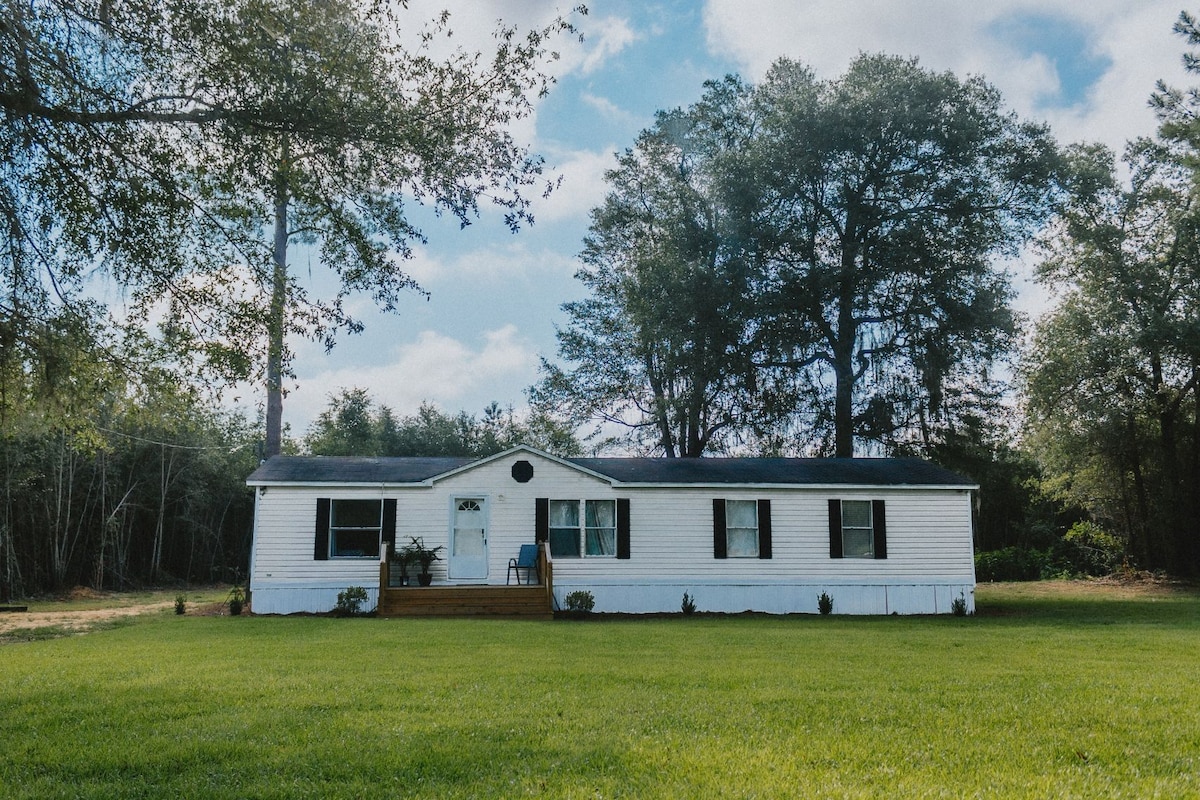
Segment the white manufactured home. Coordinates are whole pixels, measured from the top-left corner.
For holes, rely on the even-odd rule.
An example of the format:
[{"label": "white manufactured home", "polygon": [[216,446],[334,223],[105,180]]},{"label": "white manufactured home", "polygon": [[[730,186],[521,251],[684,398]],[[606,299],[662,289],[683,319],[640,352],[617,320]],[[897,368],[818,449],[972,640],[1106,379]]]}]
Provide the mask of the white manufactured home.
[{"label": "white manufactured home", "polygon": [[[818,613],[818,596],[828,594],[836,614],[948,614],[958,599],[974,610],[973,481],[918,459],[650,458],[560,458],[523,446],[483,459],[437,458],[273,457],[248,478],[256,499],[250,585],[254,613],[329,612],[339,591],[351,586],[368,587],[374,606],[389,589],[381,565],[390,550],[419,537],[427,547],[444,547],[432,570],[434,587],[503,587],[520,579],[508,567],[524,544],[538,544],[547,606],[563,608],[566,595],[579,589],[593,593],[596,612],[679,612],[685,591],[702,612]],[[410,598],[433,589],[412,587]]]}]

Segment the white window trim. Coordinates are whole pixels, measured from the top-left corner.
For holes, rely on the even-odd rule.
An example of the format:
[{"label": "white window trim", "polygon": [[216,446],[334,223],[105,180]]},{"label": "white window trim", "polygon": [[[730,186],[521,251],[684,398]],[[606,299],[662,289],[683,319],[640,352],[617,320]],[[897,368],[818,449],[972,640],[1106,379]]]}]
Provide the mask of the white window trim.
[{"label": "white window trim", "polygon": [[[383,499],[361,498],[330,498],[330,520],[328,542],[328,559],[333,560],[347,560],[358,561],[365,560],[378,561],[382,550],[382,539],[384,504]],[[362,526],[336,525],[336,504],[344,502],[378,502],[379,510],[378,524],[374,526]],[[335,553],[335,547],[337,539],[336,532],[341,531],[373,531],[377,533],[376,553],[372,554],[356,555],[340,555]]]},{"label": "white window trim", "polygon": [[[841,529],[843,558],[867,560],[874,559],[875,553],[874,526],[874,509],[872,499],[864,498],[843,498],[840,500],[841,506]],[[845,506],[846,502],[865,503],[868,511],[868,523],[866,527],[851,527],[846,524]],[[846,532],[848,530],[861,531],[865,530],[867,534],[868,550],[866,554],[849,554],[846,545]]]},{"label": "white window trim", "polygon": [[[575,559],[615,559],[617,555],[618,526],[617,521],[617,502],[615,498],[549,498],[548,503],[573,503],[577,505],[578,523],[576,530],[578,549],[578,555],[571,555],[553,554],[555,558]],[[613,515],[613,525],[607,529],[612,530],[613,552],[609,554],[598,553],[594,554],[587,554],[587,521],[586,512],[588,502],[599,502],[611,504]],[[566,529],[561,526],[556,526],[551,523],[548,527],[548,536],[552,536],[553,531]]]},{"label": "white window trim", "polygon": [[[759,544],[760,538],[760,525],[758,503],[758,499],[748,499],[738,498],[732,499],[726,498],[725,503],[725,528],[726,558],[749,558],[758,559],[760,552]],[[733,503],[749,503],[753,507],[755,523],[753,529],[730,526],[730,511]],[[730,551],[730,530],[753,530],[753,552],[735,554]]]}]

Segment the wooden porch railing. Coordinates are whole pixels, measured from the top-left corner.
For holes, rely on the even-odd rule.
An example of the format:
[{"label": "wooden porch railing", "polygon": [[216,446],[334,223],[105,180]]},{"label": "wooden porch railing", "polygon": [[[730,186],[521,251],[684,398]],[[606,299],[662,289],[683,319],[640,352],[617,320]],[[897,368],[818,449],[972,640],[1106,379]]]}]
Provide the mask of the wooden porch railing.
[{"label": "wooden porch railing", "polygon": [[[553,588],[553,559],[551,555],[548,542],[541,542],[538,551],[538,567],[544,589],[544,608],[547,614],[555,608]],[[390,600],[385,603],[385,597],[394,600],[400,595],[388,595],[389,592],[411,591],[407,588],[390,587],[389,543],[382,543],[379,567],[379,603],[380,613],[395,603]],[[510,588],[520,593],[539,587],[515,587],[495,586],[493,587],[463,587],[468,590],[473,590],[480,601],[496,605],[482,589],[489,588],[503,592]],[[447,595],[445,602],[456,605],[466,610],[466,601],[461,597]],[[431,601],[440,596],[429,592],[428,597]],[[410,589],[423,594],[427,591],[428,587],[421,589]],[[454,587],[441,587],[447,589]]]},{"label": "wooden porch railing", "polygon": [[543,541],[539,547],[539,571],[546,589],[546,595],[547,607],[553,610],[555,606],[553,590],[553,561],[548,541]]}]

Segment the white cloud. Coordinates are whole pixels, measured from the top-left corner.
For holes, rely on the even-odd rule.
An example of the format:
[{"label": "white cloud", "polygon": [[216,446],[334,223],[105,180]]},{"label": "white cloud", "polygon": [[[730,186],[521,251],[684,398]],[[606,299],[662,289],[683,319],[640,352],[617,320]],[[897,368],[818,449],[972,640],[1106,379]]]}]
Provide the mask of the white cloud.
[{"label": "white cloud", "polygon": [[[759,80],[773,61],[786,55],[811,65],[821,77],[836,78],[859,52],[883,52],[920,57],[922,64],[933,69],[950,69],[961,75],[980,74],[1001,89],[1008,104],[1024,116],[1050,121],[1060,141],[1100,140],[1119,150],[1126,139],[1151,132],[1156,122],[1145,104],[1157,77],[1183,82],[1178,64],[1183,42],[1170,32],[1180,7],[1169,0],[1129,3],[1124,0],[1098,0],[1084,5],[1074,0],[998,0],[986,3],[964,3],[959,0],[900,0],[884,3],[867,0],[709,0],[704,13],[709,48],[734,60],[751,80]],[[1111,62],[1082,105],[1071,108],[1048,108],[1045,102],[1055,96],[1060,82],[1054,65],[1042,55],[1021,55],[992,34],[993,25],[1019,14],[1061,18],[1078,25],[1095,45],[1089,55]]]},{"label": "white cloud", "polygon": [[607,120],[631,127],[635,127],[642,121],[640,117],[625,110],[610,100],[590,92],[584,92],[579,96],[583,103],[590,107]]},{"label": "white cloud", "polygon": [[395,346],[383,362],[369,365],[348,365],[301,378],[299,388],[294,388],[285,401],[285,413],[295,436],[303,436],[309,424],[327,406],[329,395],[343,388],[364,388],[377,401],[392,408],[398,415],[414,413],[422,402],[432,402],[449,411],[481,407],[492,398],[504,404],[520,401],[520,390],[535,381],[538,359],[535,349],[521,337],[515,325],[510,324],[483,333],[476,347],[433,330],[423,330],[414,341]]},{"label": "white cloud", "polygon": [[566,71],[578,71],[585,75],[594,73],[640,38],[626,19],[614,17],[581,20],[580,28],[584,35],[583,47],[573,47],[563,53]]},{"label": "white cloud", "polygon": [[[534,201],[532,209],[536,221],[552,222],[576,218],[586,219],[587,213],[602,202],[607,188],[603,173],[616,165],[612,154],[618,149],[614,144],[600,152],[582,150],[565,153],[547,172],[562,176],[562,184],[546,198],[539,198]],[[553,156],[548,156],[548,161],[554,161]]]},{"label": "white cloud", "polygon": [[[518,236],[502,244],[490,244],[485,247],[465,251],[443,250],[444,256],[439,258],[432,249],[421,248],[415,252],[413,258],[402,263],[403,269],[425,289],[436,294],[441,292],[448,282],[469,280],[476,283],[501,285],[516,280],[533,280],[541,273],[573,269],[571,258],[553,249],[540,248],[535,250],[529,247],[528,238]],[[536,220],[551,219],[569,214],[555,214],[551,206],[557,198],[569,196],[565,190],[559,190],[548,200],[546,209],[537,214]],[[354,306],[359,313],[366,314],[372,301],[366,298],[361,306]]]}]

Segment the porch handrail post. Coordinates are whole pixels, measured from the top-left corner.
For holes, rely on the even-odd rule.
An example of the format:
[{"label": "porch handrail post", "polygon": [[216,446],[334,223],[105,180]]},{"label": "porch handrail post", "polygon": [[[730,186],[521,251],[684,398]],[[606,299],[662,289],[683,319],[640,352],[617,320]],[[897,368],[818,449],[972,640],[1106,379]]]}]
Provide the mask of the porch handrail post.
[{"label": "porch handrail post", "polygon": [[552,611],[554,607],[553,584],[553,561],[550,550],[548,541],[544,541],[539,548],[539,559],[541,563],[541,567],[540,571],[544,579],[546,589],[547,601],[547,606]]},{"label": "porch handrail post", "polygon": [[387,589],[390,580],[388,552],[389,542],[383,542],[380,549],[379,588],[381,601],[383,596],[383,592]]}]

